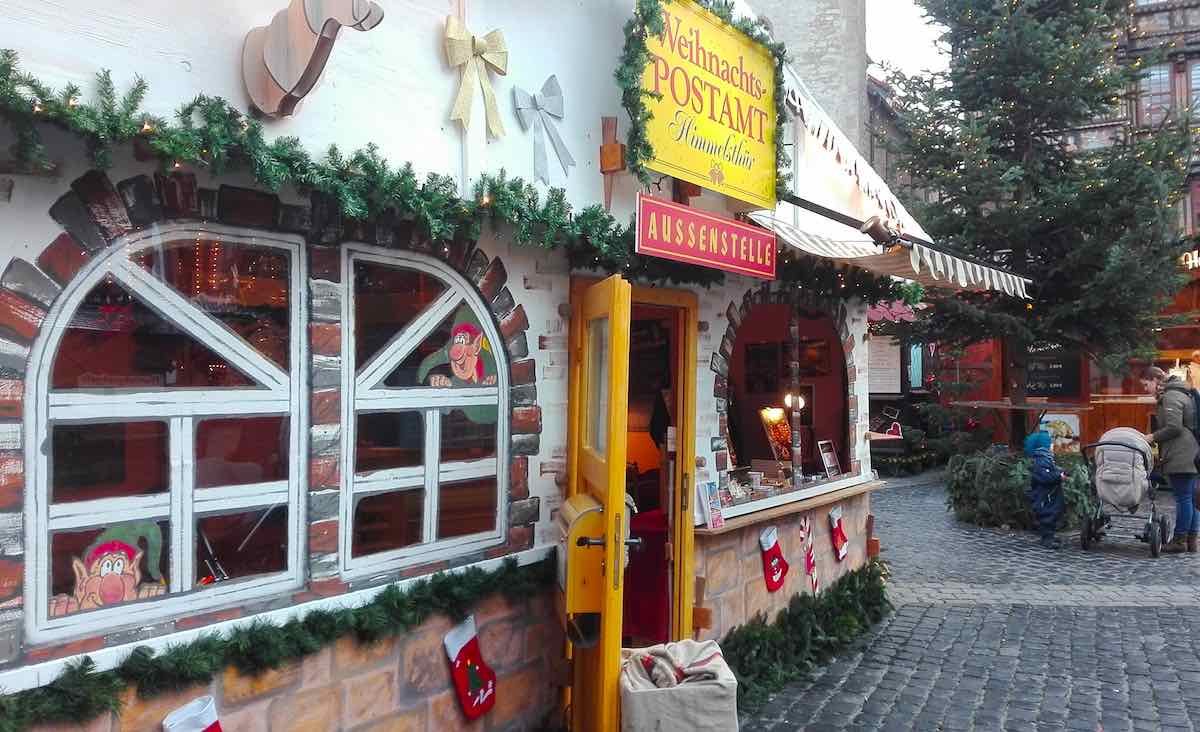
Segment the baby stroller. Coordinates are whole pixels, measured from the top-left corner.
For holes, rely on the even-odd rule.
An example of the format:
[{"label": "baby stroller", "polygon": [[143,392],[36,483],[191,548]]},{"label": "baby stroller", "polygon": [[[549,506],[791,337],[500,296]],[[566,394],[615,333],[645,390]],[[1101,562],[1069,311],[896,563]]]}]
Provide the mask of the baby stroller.
[{"label": "baby stroller", "polygon": [[[1083,451],[1088,463],[1093,499],[1091,508],[1084,518],[1080,534],[1081,546],[1085,551],[1101,540],[1112,529],[1124,529],[1132,533],[1112,534],[1147,542],[1152,557],[1158,557],[1169,534],[1168,517],[1159,513],[1153,498],[1150,479],[1152,456],[1150,445],[1139,431],[1131,428],[1115,428],[1104,433],[1098,442],[1084,446]],[[1139,512],[1146,501],[1150,504],[1148,512]]]}]

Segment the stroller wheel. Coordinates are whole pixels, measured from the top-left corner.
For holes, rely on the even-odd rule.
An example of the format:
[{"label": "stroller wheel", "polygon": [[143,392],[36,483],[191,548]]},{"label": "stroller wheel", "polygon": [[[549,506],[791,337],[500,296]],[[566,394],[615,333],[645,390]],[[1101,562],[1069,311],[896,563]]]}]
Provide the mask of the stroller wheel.
[{"label": "stroller wheel", "polygon": [[1146,534],[1150,549],[1151,556],[1155,558],[1159,557],[1161,553],[1163,536],[1160,527],[1160,522],[1147,522],[1146,530]]},{"label": "stroller wheel", "polygon": [[1080,534],[1080,539],[1081,547],[1085,552],[1090,548],[1093,542],[1092,531],[1093,533],[1093,519],[1088,515],[1083,518]]},{"label": "stroller wheel", "polygon": [[1157,518],[1159,527],[1159,534],[1162,542],[1166,543],[1171,535],[1167,517],[1160,513]]}]

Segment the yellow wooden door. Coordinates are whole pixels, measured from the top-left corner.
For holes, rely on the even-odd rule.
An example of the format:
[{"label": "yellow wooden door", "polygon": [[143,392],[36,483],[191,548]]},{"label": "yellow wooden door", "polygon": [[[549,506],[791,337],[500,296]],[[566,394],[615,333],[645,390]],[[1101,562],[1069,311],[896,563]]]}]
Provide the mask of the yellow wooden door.
[{"label": "yellow wooden door", "polygon": [[592,549],[603,553],[602,569],[605,593],[597,643],[590,648],[573,648],[571,708],[572,732],[614,732],[620,723],[618,682],[622,634],[623,591],[627,524],[625,473],[626,465],[631,293],[630,284],[615,275],[600,282],[573,290],[570,345],[569,494],[588,493],[603,506],[603,545]]}]

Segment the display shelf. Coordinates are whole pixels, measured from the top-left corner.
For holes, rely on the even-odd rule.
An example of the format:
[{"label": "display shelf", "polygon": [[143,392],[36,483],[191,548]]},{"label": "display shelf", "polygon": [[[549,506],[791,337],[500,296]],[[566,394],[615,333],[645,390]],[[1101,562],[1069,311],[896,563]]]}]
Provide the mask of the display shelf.
[{"label": "display shelf", "polygon": [[777,496],[750,504],[741,504],[733,508],[747,508],[757,504],[763,504],[761,508],[725,520],[724,524],[719,528],[696,527],[695,536],[717,536],[744,528],[841,501],[882,488],[887,482],[879,480],[864,479],[862,482],[806,497],[805,493],[811,491],[812,487]]}]

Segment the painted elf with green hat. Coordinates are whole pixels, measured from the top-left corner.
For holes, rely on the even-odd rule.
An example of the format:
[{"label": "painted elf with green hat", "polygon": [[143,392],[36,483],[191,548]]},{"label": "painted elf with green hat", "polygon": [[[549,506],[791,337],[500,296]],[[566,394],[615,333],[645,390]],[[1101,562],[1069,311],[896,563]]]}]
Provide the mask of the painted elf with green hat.
[{"label": "painted elf with green hat", "polygon": [[[72,565],[75,576],[75,587],[72,595],[56,595],[50,601],[50,616],[57,616],[114,605],[164,594],[167,587],[161,571],[162,550],[162,534],[157,524],[151,521],[141,521],[122,524],[106,529],[87,548],[81,557],[73,558]],[[152,581],[144,583],[141,568],[142,558],[147,559],[147,567]]]},{"label": "painted elf with green hat", "polygon": [[[456,311],[449,339],[444,347],[426,356],[418,367],[417,379],[419,383],[427,383],[431,386],[444,388],[494,386],[497,382],[495,356],[478,319],[470,307],[464,304]],[[458,407],[467,418],[476,423],[494,423],[497,418],[495,409],[484,406]]]}]

